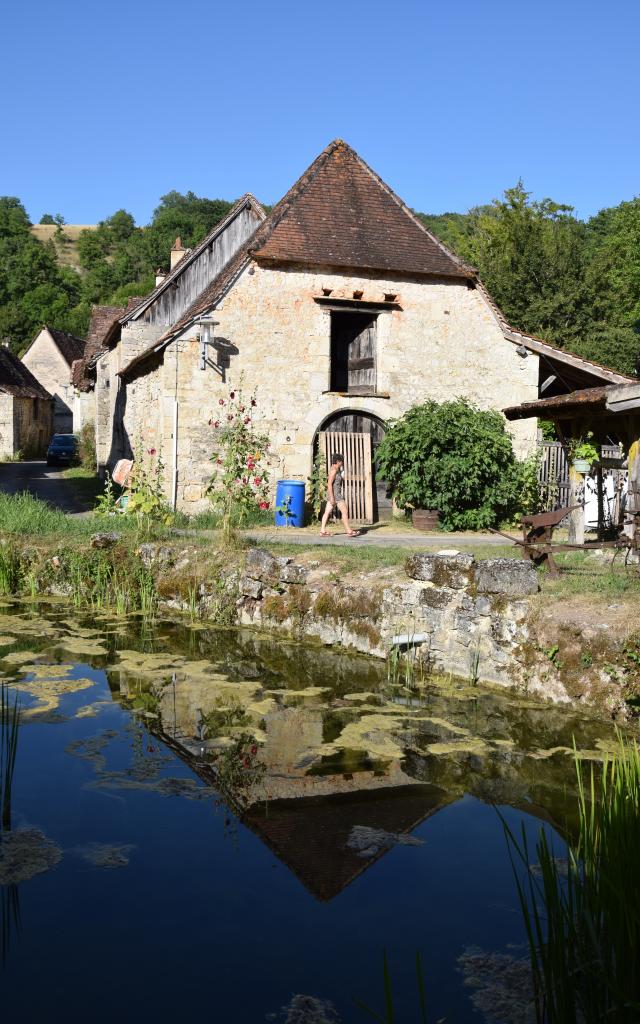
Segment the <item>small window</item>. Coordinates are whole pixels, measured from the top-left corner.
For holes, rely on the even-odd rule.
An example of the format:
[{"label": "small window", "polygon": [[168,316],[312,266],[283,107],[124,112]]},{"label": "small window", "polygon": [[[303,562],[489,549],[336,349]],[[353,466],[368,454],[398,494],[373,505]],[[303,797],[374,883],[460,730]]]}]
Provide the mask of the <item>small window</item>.
[{"label": "small window", "polygon": [[39,399],[34,398],[33,403],[33,420],[37,422],[39,415]]},{"label": "small window", "polygon": [[376,393],[376,354],[377,316],[368,313],[331,311],[331,366],[330,391],[366,395]]}]

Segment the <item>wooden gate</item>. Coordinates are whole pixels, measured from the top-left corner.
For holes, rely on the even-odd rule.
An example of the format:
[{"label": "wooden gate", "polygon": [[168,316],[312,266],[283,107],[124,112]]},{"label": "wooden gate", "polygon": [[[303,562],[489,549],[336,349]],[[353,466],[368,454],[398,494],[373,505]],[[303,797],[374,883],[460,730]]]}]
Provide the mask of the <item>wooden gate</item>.
[{"label": "wooden gate", "polygon": [[373,482],[371,437],[369,433],[360,433],[329,431],[319,433],[319,442],[326,461],[327,469],[331,466],[331,458],[334,453],[342,453],[344,460],[345,496],[349,518],[354,521],[369,524],[373,523]]}]

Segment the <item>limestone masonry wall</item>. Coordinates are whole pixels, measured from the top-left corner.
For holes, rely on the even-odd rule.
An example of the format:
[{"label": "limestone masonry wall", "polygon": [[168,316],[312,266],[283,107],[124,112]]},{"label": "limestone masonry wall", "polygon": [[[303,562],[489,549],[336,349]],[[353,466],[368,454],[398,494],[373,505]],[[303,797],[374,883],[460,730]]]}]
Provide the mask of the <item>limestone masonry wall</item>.
[{"label": "limestone masonry wall", "polygon": [[[206,505],[204,489],[211,470],[209,458],[216,439],[208,420],[219,418],[218,400],[243,378],[246,391],[257,390],[260,425],[269,434],[274,455],[273,478],[280,476],[306,479],[311,469],[313,438],[328,416],[341,410],[363,411],[387,422],[427,399],[442,401],[464,396],[483,408],[497,409],[537,398],[538,357],[519,357],[513,344],[505,339],[494,315],[478,291],[464,284],[442,281],[412,281],[300,269],[268,269],[255,264],[246,269],[215,310],[215,337],[232,353],[225,368],[214,348],[208,352],[213,364],[201,369],[197,326],[165,350],[163,357],[127,385],[125,433],[163,451],[169,483],[173,422],[168,403],[177,398],[179,409],[178,446],[178,507],[193,513]],[[350,298],[354,291],[362,291],[364,300],[381,301],[386,293],[396,294],[401,309],[381,312],[377,321],[377,394],[361,398],[330,393],[330,312],[313,299],[331,288],[332,296]],[[518,455],[524,456],[535,440],[535,421],[521,421],[510,425]],[[139,340],[128,327],[122,361],[126,364],[138,348]]]}]

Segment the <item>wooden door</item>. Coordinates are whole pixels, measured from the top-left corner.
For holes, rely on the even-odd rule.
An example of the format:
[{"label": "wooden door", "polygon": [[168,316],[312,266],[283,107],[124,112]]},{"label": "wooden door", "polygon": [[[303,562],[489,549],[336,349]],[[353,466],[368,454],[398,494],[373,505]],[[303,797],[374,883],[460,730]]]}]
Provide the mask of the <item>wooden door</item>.
[{"label": "wooden door", "polygon": [[331,458],[334,453],[341,453],[344,458],[344,470],[345,496],[349,518],[354,521],[369,524],[373,523],[373,483],[371,437],[369,433],[338,432],[333,430],[319,433],[319,442],[328,468],[331,464]]},{"label": "wooden door", "polygon": [[368,314],[333,312],[331,322],[331,390],[341,393],[349,393],[362,395],[376,393],[376,317]]},{"label": "wooden door", "polygon": [[348,359],[348,393],[371,394],[376,392],[375,340],[375,321],[369,321],[355,336],[349,346]]}]

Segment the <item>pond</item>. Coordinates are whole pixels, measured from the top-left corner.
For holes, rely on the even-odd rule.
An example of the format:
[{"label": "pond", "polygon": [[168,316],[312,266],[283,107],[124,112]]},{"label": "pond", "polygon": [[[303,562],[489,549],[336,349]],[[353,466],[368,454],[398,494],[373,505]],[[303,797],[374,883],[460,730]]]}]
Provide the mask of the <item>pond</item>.
[{"label": "pond", "polygon": [[383,952],[387,953],[398,1022],[419,1021],[416,953],[421,955],[430,1020],[524,1022],[527,984],[525,938],[502,820],[518,833],[523,826],[532,846],[541,826],[554,835],[573,825],[574,801],[573,741],[595,761],[616,742],[610,725],[568,710],[453,680],[389,680],[384,664],[319,648],[271,641],[250,632],[213,630],[200,622],[140,621],[97,615],[85,618],[61,603],[30,605],[7,602],[0,606],[0,676],[22,704],[9,825],[0,845],[2,1006],[6,1021],[84,1021],[197,1019],[252,1024],[264,1021],[356,1024],[374,1019],[357,1001],[383,1013]]}]

